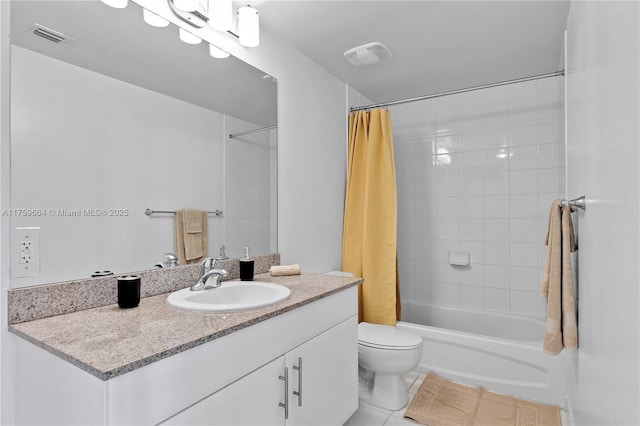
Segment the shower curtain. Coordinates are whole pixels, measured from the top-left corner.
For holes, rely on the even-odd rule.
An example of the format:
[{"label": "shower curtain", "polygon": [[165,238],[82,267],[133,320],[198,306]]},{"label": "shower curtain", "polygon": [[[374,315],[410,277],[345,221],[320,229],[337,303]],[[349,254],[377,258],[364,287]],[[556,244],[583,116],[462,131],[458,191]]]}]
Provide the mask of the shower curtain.
[{"label": "shower curtain", "polygon": [[349,114],[349,138],[348,169],[343,236],[342,269],[364,278],[364,282],[359,288],[359,321],[389,325],[395,325],[400,316],[399,284],[397,270],[397,197],[394,153],[390,112],[383,109],[374,109],[370,111],[359,111]]}]

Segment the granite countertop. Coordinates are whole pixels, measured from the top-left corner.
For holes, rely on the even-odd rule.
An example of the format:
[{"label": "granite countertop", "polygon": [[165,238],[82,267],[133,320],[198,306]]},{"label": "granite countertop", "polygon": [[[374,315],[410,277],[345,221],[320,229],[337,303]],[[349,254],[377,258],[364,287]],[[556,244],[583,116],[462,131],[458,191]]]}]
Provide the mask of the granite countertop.
[{"label": "granite countertop", "polygon": [[116,304],[10,325],[10,331],[73,364],[102,380],[107,380],[241,329],[271,318],[360,283],[362,279],[306,273],[294,276],[272,277],[268,273],[254,276],[256,280],[281,284],[291,289],[291,295],[287,300],[271,306],[235,313],[206,313],[185,311],[170,306],[166,300],[169,293],[143,298],[136,309],[120,309]]}]

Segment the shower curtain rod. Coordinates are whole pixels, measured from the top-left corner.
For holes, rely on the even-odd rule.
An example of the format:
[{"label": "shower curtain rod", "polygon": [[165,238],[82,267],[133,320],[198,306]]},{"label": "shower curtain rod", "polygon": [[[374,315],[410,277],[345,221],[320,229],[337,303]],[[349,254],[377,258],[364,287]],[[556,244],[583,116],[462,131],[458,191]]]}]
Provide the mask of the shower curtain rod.
[{"label": "shower curtain rod", "polygon": [[277,127],[277,125],[271,125],[273,126],[269,126],[255,129],[242,132],[233,134],[229,134],[229,139],[234,138],[236,137],[254,133],[270,130],[278,128]]},{"label": "shower curtain rod", "polygon": [[541,79],[563,75],[564,77],[565,73],[564,69],[555,72],[517,79],[494,83],[472,87],[449,91],[428,95],[392,101],[385,102],[363,106],[349,108],[351,112],[395,105],[424,100],[472,91],[523,82]]}]

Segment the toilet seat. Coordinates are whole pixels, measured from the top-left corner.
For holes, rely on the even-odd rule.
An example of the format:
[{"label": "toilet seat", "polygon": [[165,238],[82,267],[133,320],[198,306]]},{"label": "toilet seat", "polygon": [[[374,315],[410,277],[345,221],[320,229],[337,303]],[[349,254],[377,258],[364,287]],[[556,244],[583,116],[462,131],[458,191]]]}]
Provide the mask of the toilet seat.
[{"label": "toilet seat", "polygon": [[358,343],[364,346],[378,349],[395,350],[410,350],[421,346],[423,342],[421,337],[412,333],[398,329],[392,326],[373,324],[363,322],[358,325]]}]

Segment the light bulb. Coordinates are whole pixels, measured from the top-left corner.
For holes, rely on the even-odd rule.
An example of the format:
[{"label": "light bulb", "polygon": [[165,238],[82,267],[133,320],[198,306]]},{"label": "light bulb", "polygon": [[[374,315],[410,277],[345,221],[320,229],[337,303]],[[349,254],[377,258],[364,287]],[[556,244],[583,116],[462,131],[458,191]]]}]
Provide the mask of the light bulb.
[{"label": "light bulb", "polygon": [[182,28],[179,28],[179,36],[182,41],[188,44],[198,44],[203,40],[197,36],[187,31]]},{"label": "light bulb", "polygon": [[222,59],[229,57],[230,55],[229,53],[211,44],[209,46],[209,51],[211,56],[215,58]]},{"label": "light bulb", "polygon": [[231,30],[233,26],[232,15],[233,10],[232,5],[232,0],[209,0],[208,5],[208,13],[209,19],[208,24],[214,29],[220,31],[225,31]]},{"label": "light bulb", "polygon": [[169,25],[169,21],[168,21],[152,12],[146,9],[143,9],[143,18],[146,23],[152,26],[157,27],[165,27]]},{"label": "light bulb", "polygon": [[125,8],[128,4],[128,0],[101,0],[103,3],[109,6],[116,8]]},{"label": "light bulb", "polygon": [[197,10],[198,10],[199,2],[198,0],[172,0],[175,7],[183,11],[188,12],[193,12]]},{"label": "light bulb", "polygon": [[246,47],[255,47],[259,45],[259,14],[257,10],[250,6],[244,6],[238,9],[238,23],[239,43]]}]

